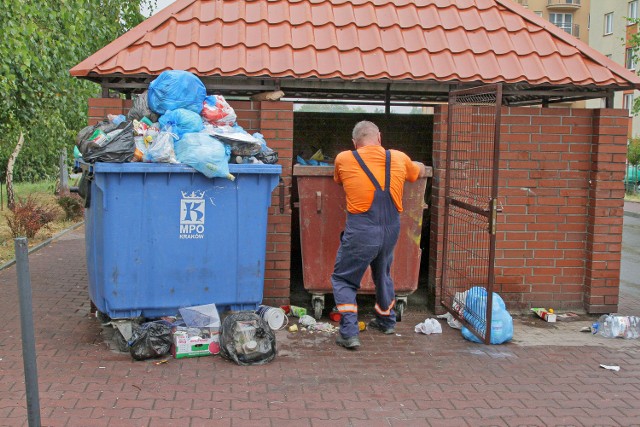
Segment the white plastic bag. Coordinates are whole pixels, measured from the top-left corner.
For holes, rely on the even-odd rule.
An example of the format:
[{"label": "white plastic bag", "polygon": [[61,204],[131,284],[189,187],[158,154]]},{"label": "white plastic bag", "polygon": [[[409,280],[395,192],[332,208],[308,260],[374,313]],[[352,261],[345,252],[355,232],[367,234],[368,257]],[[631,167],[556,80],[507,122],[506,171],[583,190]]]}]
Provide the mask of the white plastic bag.
[{"label": "white plastic bag", "polygon": [[442,329],[440,323],[436,319],[431,318],[424,320],[424,322],[419,324],[415,326],[415,333],[422,333],[428,335],[436,333],[442,333]]}]

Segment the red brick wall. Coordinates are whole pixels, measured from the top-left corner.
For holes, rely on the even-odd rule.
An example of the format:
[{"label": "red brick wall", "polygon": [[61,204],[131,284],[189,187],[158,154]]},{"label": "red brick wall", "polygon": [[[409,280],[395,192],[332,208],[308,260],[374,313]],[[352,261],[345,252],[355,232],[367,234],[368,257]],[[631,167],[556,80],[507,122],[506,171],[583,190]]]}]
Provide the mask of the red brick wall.
[{"label": "red brick wall", "polygon": [[[582,309],[594,313],[617,311],[623,210],[623,182],[626,147],[627,114],[621,110],[587,110],[524,108],[504,108],[502,118],[499,199],[504,211],[499,215],[496,251],[495,291],[501,295],[511,310],[525,311],[532,307],[552,307],[556,309]],[[444,171],[446,155],[446,126],[447,106],[437,109],[434,124],[434,176],[431,225],[429,289],[439,313],[440,309],[440,290],[442,239],[444,220]]]},{"label": "red brick wall", "polygon": [[[280,185],[273,192],[267,227],[267,245],[265,263],[264,304],[277,306],[289,303],[290,287],[291,227],[291,202],[293,123],[293,104],[285,102],[228,101],[238,115],[238,124],[250,133],[259,132],[263,134],[269,146],[278,152],[279,159],[278,163],[282,166],[282,178],[284,185],[284,211],[280,212]],[[88,123],[93,124],[105,119],[107,114],[125,114],[132,107],[132,101],[112,98],[94,98],[89,100]]]}]

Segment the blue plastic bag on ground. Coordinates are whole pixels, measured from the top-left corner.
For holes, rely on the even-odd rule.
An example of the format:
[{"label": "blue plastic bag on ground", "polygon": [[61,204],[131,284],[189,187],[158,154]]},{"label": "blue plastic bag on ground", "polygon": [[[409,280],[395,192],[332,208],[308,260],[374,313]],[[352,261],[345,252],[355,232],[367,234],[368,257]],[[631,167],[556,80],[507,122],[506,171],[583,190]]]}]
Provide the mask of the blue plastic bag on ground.
[{"label": "blue plastic bag on ground", "polygon": [[[513,337],[513,319],[506,309],[504,301],[496,292],[493,292],[491,330],[490,344],[501,344],[510,341]],[[480,319],[483,319],[486,312],[487,300],[487,293],[485,289],[480,287],[473,287],[467,293],[463,317],[475,328],[484,331],[483,325]],[[481,343],[482,341],[477,337],[467,328],[463,326],[462,330],[462,334],[465,339],[474,342]]]},{"label": "blue plastic bag on ground", "polygon": [[189,133],[199,132],[204,129],[204,125],[200,115],[186,109],[179,108],[175,110],[169,110],[159,118],[159,122],[163,130],[166,130],[169,126],[172,132],[177,135],[178,139],[182,137],[184,134]]},{"label": "blue plastic bag on ground", "polygon": [[229,169],[228,164],[231,152],[230,147],[224,144],[206,133],[198,132],[200,133],[190,133],[184,134],[182,138],[175,142],[175,153],[178,161],[191,166],[209,178],[220,177],[229,179],[233,181],[235,177],[229,173]]},{"label": "blue plastic bag on ground", "polygon": [[206,96],[206,88],[199,78],[190,72],[178,70],[169,70],[162,73],[154,80],[150,83],[148,91],[148,103],[151,110],[160,115],[164,114],[169,110],[174,110],[179,108],[183,108],[194,112],[200,114],[203,107],[203,103]]}]

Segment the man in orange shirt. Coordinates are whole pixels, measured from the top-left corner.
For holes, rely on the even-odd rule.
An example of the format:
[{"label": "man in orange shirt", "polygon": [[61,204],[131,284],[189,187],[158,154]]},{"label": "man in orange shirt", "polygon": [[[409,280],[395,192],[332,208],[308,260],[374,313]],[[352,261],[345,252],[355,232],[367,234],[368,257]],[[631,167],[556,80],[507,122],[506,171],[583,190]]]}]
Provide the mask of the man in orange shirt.
[{"label": "man in orange shirt", "polygon": [[341,314],[340,331],[335,343],[349,349],[357,349],[360,345],[358,334],[356,295],[367,267],[371,266],[372,276],[376,290],[376,316],[368,325],[389,335],[395,332],[395,294],[390,272],[395,246],[398,239],[400,228],[399,214],[402,210],[402,196],[405,181],[413,182],[426,175],[426,168],[422,163],[414,162],[405,154],[396,150],[385,150],[381,145],[381,135],[377,126],[370,121],[361,121],[353,128],[352,137],[355,150],[340,152],[335,160],[334,180],[344,188],[347,204],[347,218],[331,279],[336,307]]}]

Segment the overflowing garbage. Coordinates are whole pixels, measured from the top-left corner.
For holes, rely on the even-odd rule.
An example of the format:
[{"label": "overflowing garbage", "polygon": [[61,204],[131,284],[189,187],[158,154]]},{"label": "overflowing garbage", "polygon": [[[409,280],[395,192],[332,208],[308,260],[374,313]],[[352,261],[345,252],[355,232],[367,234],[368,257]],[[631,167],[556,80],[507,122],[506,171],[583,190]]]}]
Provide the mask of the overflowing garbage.
[{"label": "overflowing garbage", "polygon": [[108,115],[103,121],[83,129],[77,135],[74,157],[88,163],[99,162],[117,162],[180,163],[189,165],[210,178],[218,177],[233,180],[228,167],[228,163],[247,164],[273,164],[278,162],[278,153],[269,147],[261,133],[250,134],[237,124],[237,114],[222,95],[208,95],[205,86],[198,77],[188,71],[170,70],[162,73],[150,83],[148,90],[134,97],[132,106],[127,115]]},{"label": "overflowing garbage", "polygon": [[307,158],[300,154],[296,156],[296,160],[297,164],[308,166],[329,166],[333,163],[334,159],[328,156],[323,153],[322,149],[318,149],[313,155]]}]

